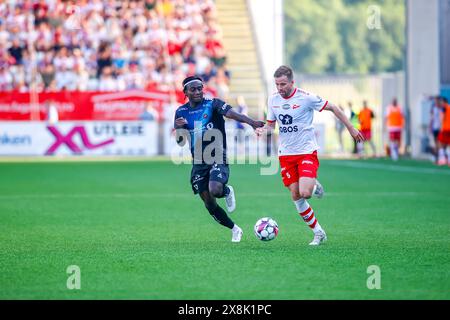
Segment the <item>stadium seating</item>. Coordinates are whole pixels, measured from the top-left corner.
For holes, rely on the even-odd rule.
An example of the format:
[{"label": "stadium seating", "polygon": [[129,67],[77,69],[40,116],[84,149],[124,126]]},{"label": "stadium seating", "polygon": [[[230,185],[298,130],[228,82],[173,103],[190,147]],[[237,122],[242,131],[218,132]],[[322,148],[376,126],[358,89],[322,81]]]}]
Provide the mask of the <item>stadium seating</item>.
[{"label": "stadium seating", "polygon": [[226,68],[226,55],[222,41],[221,29],[217,21],[216,6],[214,0],[123,0],[86,0],[74,2],[59,0],[21,0],[8,2],[0,2],[0,91],[13,91],[28,92],[34,78],[39,92],[52,92],[64,90],[81,91],[114,91],[132,89],[156,89],[165,90],[172,89],[175,84],[177,90],[186,75],[199,74],[206,79],[209,87],[220,94],[228,83],[230,75]]}]

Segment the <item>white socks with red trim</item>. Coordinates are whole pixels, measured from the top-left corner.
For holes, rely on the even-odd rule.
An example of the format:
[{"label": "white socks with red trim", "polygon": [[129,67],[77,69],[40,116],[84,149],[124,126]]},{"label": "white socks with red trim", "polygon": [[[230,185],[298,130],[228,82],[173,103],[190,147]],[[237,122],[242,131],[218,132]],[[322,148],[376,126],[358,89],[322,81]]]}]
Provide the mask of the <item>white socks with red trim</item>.
[{"label": "white socks with red trim", "polygon": [[301,198],[300,200],[294,201],[294,203],[297,209],[297,211],[305,222],[312,230],[315,233],[319,231],[323,231],[314,214],[313,210],[305,199]]}]

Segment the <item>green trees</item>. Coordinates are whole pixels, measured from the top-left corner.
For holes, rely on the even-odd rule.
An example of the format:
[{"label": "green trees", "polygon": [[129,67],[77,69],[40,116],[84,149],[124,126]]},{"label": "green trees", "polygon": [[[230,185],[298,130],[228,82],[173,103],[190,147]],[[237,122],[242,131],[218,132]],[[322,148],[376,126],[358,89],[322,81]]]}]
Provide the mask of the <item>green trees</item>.
[{"label": "green trees", "polygon": [[285,0],[285,30],[286,60],[297,72],[314,74],[323,73],[354,73],[359,74],[397,71],[403,69],[403,53],[405,41],[404,31],[405,25],[404,8],[404,0]]}]

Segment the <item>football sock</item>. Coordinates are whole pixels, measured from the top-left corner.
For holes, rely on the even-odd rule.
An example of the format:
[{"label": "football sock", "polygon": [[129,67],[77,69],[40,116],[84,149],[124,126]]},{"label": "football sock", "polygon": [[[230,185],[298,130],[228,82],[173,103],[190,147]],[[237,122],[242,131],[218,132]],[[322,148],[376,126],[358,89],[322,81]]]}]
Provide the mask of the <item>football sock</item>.
[{"label": "football sock", "polygon": [[362,155],[364,152],[364,145],[363,143],[359,143],[358,142],[357,147],[358,154]]},{"label": "football sock", "polygon": [[445,152],[444,148],[440,148],[439,151],[439,158],[441,159],[445,159]]},{"label": "football sock", "polygon": [[235,232],[239,230],[239,228],[235,223],[232,229],[233,232]]},{"label": "football sock", "polygon": [[208,210],[212,217],[219,223],[224,226],[230,228],[228,229],[232,229],[234,225],[233,221],[231,220],[222,208],[218,205],[213,209],[209,209],[208,207]]},{"label": "football sock", "polygon": [[322,229],[315,216],[313,210],[305,199],[302,198],[294,202],[298,212],[305,222],[313,231],[315,233],[322,230]]},{"label": "football sock", "polygon": [[398,158],[398,152],[396,144],[393,142],[392,141],[390,145],[391,149],[391,157],[393,160],[397,160]]}]

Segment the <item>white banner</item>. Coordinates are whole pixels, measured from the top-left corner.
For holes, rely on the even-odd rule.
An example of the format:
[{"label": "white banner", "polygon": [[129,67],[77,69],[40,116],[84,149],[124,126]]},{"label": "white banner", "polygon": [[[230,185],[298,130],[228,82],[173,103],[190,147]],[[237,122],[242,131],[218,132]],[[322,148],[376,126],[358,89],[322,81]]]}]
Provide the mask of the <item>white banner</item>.
[{"label": "white banner", "polygon": [[11,121],[7,122],[0,122],[0,155],[95,155],[151,156],[157,154],[157,141],[158,137],[157,124],[152,121],[129,121],[125,122],[109,121],[60,122],[56,124],[49,124],[45,122],[32,122]]}]

